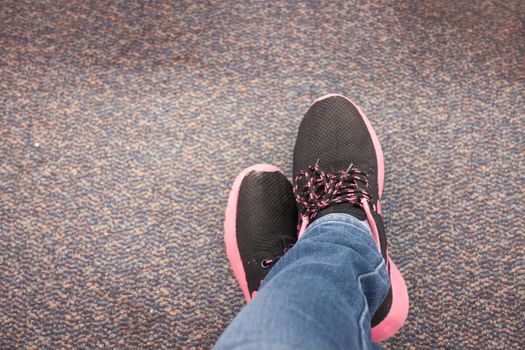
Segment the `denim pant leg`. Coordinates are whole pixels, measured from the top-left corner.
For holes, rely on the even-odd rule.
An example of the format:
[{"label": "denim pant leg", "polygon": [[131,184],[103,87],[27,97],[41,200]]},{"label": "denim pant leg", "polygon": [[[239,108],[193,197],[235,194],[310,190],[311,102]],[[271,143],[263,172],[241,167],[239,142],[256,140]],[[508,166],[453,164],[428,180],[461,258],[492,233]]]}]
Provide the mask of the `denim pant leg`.
[{"label": "denim pant leg", "polygon": [[254,299],[244,307],[224,332],[216,344],[214,349],[381,349],[380,345],[372,343],[370,324],[371,316],[380,305],[389,288],[389,280],[384,261],[372,237],[368,224],[349,215],[337,213],[327,215],[313,222],[295,246],[278,261],[267,276]]}]

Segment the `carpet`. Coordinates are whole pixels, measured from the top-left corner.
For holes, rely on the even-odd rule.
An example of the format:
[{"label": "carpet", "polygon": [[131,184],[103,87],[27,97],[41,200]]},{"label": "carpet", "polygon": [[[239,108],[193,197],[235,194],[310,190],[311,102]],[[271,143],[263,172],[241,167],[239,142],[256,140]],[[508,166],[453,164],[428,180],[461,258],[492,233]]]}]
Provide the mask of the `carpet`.
[{"label": "carpet", "polygon": [[175,1],[2,1],[0,5],[0,349],[88,348],[93,349],[209,349],[245,302],[229,268],[222,239],[223,215],[231,182],[242,168],[261,162],[276,164],[291,176],[292,147],[301,117],[314,99],[331,91],[346,94],[364,109],[379,135],[385,153],[386,173],[383,208],[392,255],[408,283],[411,307],[406,326],[385,344],[386,349],[524,349],[525,309],[525,178],[525,6],[523,1],[275,1]]}]

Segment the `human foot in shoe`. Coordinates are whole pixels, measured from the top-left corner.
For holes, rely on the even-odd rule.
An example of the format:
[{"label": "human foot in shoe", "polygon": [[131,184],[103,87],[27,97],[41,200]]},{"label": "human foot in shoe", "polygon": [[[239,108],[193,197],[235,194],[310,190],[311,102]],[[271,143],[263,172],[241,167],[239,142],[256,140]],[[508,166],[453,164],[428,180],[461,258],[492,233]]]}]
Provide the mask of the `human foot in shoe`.
[{"label": "human foot in shoe", "polygon": [[248,168],[242,171],[235,181],[229,196],[224,225],[224,236],[227,254],[235,276],[248,302],[252,299],[269,270],[275,263],[297,240],[297,211],[290,182],[276,166],[260,164]]},{"label": "human foot in shoe", "polygon": [[301,228],[299,234],[299,239],[310,222],[329,213],[347,213],[361,220],[367,220],[374,239],[386,263],[391,283],[391,287],[383,302],[371,319],[372,341],[381,341],[395,334],[403,324],[408,314],[408,295],[404,279],[389,256],[387,243],[381,210],[381,198],[384,180],[384,164],[382,150],[377,136],[370,123],[362,111],[346,97],[339,95],[327,95],[315,101],[306,113],[300,125],[293,156],[294,192],[300,213]]}]

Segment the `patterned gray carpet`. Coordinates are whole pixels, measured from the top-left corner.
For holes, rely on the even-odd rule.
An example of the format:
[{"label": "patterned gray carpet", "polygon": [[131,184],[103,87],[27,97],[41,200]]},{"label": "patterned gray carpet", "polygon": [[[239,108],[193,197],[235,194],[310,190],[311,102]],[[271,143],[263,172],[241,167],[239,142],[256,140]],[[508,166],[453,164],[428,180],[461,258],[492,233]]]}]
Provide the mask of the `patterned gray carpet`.
[{"label": "patterned gray carpet", "polygon": [[383,144],[387,166],[384,210],[392,255],[407,279],[412,304],[407,326],[384,345],[389,349],[523,349],[525,324],[525,206],[525,4],[521,1],[379,1],[201,2],[57,1],[1,1],[0,6],[0,349],[90,348],[123,349],[207,349],[244,304],[226,259],[222,238],[222,219],[230,184],[241,169],[257,162],[273,163],[290,173],[292,148],[299,120],[312,100],[328,92],[342,92],[364,107]]}]

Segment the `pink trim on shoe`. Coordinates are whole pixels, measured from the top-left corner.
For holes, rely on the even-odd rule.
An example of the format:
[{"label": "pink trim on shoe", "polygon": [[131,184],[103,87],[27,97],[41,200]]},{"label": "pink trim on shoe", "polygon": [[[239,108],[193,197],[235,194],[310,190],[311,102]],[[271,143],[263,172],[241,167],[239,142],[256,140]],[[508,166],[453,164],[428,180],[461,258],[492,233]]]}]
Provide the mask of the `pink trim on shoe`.
[{"label": "pink trim on shoe", "polygon": [[298,233],[298,241],[303,236],[309,223],[309,219],[308,216],[302,216],[302,223]]},{"label": "pink trim on shoe", "polygon": [[362,198],[361,203],[362,207],[365,212],[370,229],[375,242],[378,248],[379,252],[381,252],[381,247],[380,242],[379,235],[375,221],[370,210],[370,205],[369,203],[366,199]]},{"label": "pink trim on shoe", "polygon": [[227,207],[225,212],[224,231],[224,238],[227,255],[231,265],[234,274],[240,286],[246,300],[248,303],[254,296],[250,295],[243,265],[238,248],[236,232],[236,221],[237,205],[240,187],[244,178],[252,171],[263,172],[278,172],[283,173],[280,169],[272,165],[266,164],[258,164],[245,169],[239,174],[235,180],[229,195]]},{"label": "pink trim on shoe", "polygon": [[390,310],[385,319],[371,330],[371,337],[374,342],[378,342],[386,339],[394,335],[403,325],[407,317],[409,308],[409,301],[407,288],[404,280],[400,272],[397,267],[387,254],[387,258],[390,266],[390,276],[392,291],[392,305]]}]

